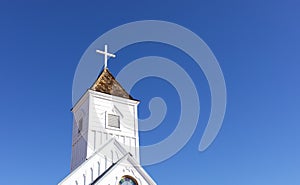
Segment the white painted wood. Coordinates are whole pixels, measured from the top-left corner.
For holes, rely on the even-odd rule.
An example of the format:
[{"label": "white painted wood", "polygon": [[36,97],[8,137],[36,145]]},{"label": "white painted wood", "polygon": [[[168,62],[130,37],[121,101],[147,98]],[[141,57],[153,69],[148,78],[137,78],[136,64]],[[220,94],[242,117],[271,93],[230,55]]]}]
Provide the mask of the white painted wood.
[{"label": "white painted wood", "polygon": [[[87,92],[79,101],[72,110],[73,114],[73,120],[72,141],[72,147],[71,168],[71,172],[83,162],[85,161],[87,153],[87,135],[88,131],[89,113],[88,107],[89,105],[88,96]],[[82,129],[79,133],[78,131],[78,124],[81,119],[82,121]]]},{"label": "white painted wood", "polygon": [[[80,185],[89,184],[94,180],[106,170],[115,163],[117,164],[110,170],[108,174],[106,174],[104,178],[96,184],[107,185],[113,181],[110,180],[120,180],[123,175],[129,175],[133,177],[139,181],[139,185],[155,185],[155,182],[151,178],[142,168],[135,159],[128,154],[126,150],[121,146],[117,140],[113,138],[106,143],[97,150],[94,154],[78,167],[69,174],[66,178],[61,181],[58,185]],[[110,156],[113,150],[114,156],[114,160],[112,161]],[[100,170],[98,169],[100,165]]]},{"label": "white painted wood", "polygon": [[[129,138],[134,138],[127,143],[122,142],[128,148],[132,148],[130,150],[138,162],[139,160],[139,154],[138,129],[137,106],[139,102],[137,101],[113,96],[102,93],[89,90],[89,131],[94,133],[87,136],[90,138],[95,138],[94,134],[98,134],[103,135],[102,139],[102,143],[108,140],[109,138],[113,137],[117,138],[121,136]],[[109,114],[119,115],[120,121],[120,127],[119,129],[107,126],[107,115]],[[96,140],[89,140],[88,143],[93,147],[90,147],[96,149],[101,145],[95,146],[99,143],[101,143]],[[88,158],[94,151],[91,150],[87,155]],[[132,143],[133,140],[135,143]]]},{"label": "white painted wood", "polygon": [[122,177],[122,176],[127,175],[132,177],[137,181],[139,185],[156,185],[156,184],[152,179],[143,169],[128,153],[126,156],[125,156],[114,165],[110,171],[103,176],[100,180],[95,183],[95,185],[106,185],[119,184],[119,182]]},{"label": "white painted wood", "polygon": [[[139,185],[155,185],[155,183],[147,173],[142,168],[139,164],[139,143],[138,126],[137,107],[139,103],[138,101],[128,99],[114,96],[90,90],[88,90],[72,109],[74,119],[73,123],[72,138],[72,148],[71,173],[57,185],[87,185],[91,183],[96,179],[115,163],[119,165],[114,165],[112,169],[101,178],[97,184],[105,185],[117,184],[123,175],[130,175],[139,181]],[[108,114],[117,115],[120,121],[120,128],[109,127],[107,116]],[[81,119],[82,125],[82,129],[79,131],[78,123]],[[124,160],[123,162],[119,164],[119,160]]]},{"label": "white painted wood", "polygon": [[[139,162],[139,149],[138,126],[137,109],[138,101],[127,99],[89,90],[88,90],[75,106],[72,110],[74,117],[72,139],[72,149],[71,172],[88,158],[104,143],[113,137],[116,137],[133,156]],[[120,128],[109,127],[107,123],[107,115],[109,114],[118,115],[120,119]],[[82,130],[78,133],[78,124],[79,120],[82,120]]]}]

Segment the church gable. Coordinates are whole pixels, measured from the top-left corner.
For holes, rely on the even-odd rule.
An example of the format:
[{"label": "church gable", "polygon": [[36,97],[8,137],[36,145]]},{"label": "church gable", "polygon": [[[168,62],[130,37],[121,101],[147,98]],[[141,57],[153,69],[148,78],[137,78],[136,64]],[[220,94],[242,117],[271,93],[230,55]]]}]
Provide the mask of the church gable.
[{"label": "church gable", "polygon": [[140,185],[156,185],[156,184],[153,180],[133,158],[129,152],[125,156],[115,163],[93,182],[92,181],[91,185],[99,185],[124,184],[128,184],[124,182],[132,182],[129,184]]},{"label": "church gable", "polygon": [[121,146],[117,140],[114,138],[107,142],[97,151],[94,154],[78,167],[69,175],[65,179],[61,181],[58,185],[88,185],[86,184],[95,185],[105,185],[118,184],[120,181],[132,178],[139,185],[157,185],[152,179],[143,169],[133,157],[130,153],[129,153]]},{"label": "church gable", "polygon": [[106,67],[91,87],[90,89],[95,91],[107,94],[116,96],[133,100],[133,98],[128,94],[114,77],[109,71]]}]

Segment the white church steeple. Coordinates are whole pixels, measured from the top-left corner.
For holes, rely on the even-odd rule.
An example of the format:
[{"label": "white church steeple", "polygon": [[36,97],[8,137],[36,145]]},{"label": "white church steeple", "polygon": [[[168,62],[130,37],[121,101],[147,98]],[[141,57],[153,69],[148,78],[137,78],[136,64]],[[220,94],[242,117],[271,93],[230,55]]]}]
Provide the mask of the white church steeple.
[{"label": "white church steeple", "polygon": [[71,173],[61,181],[58,185],[152,185],[157,185],[154,181],[140,165],[139,148],[138,119],[137,108],[139,101],[135,100],[126,92],[109,71],[107,67],[107,60],[109,56],[112,57],[115,55],[108,53],[106,45],[105,51],[96,50],[100,53],[105,55],[105,65],[102,72],[93,84],[75,105],[71,110],[74,116],[72,136],[72,148]]},{"label": "white church steeple", "polygon": [[[140,102],[133,99],[116,80],[105,66],[104,69],[91,87],[76,104],[72,110],[74,117],[73,129],[71,170],[73,170],[77,167],[93,154],[101,146],[106,142],[113,137],[128,150],[139,163],[139,140],[138,129],[137,106]],[[105,53],[108,54],[106,48]],[[115,56],[111,54],[107,56]]]}]

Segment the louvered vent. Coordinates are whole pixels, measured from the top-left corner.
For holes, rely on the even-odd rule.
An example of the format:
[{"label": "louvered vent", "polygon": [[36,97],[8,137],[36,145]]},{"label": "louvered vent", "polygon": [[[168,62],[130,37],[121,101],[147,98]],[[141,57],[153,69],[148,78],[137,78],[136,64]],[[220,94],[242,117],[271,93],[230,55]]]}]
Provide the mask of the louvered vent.
[{"label": "louvered vent", "polygon": [[109,127],[120,128],[120,117],[118,115],[108,114],[108,120],[107,118],[108,124],[107,124]]}]

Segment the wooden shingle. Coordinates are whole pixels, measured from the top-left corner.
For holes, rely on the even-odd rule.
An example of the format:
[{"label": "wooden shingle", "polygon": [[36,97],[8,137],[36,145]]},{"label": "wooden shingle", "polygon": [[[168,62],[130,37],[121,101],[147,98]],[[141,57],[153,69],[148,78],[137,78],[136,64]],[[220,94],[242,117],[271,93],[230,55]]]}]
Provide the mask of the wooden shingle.
[{"label": "wooden shingle", "polygon": [[95,91],[105,93],[111,95],[129,99],[133,100],[133,99],[124,89],[109,71],[106,67],[100,75],[99,75],[97,79],[91,87],[90,89]]}]

